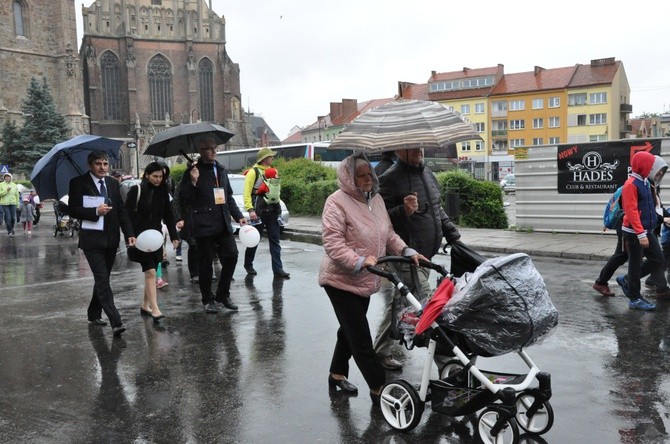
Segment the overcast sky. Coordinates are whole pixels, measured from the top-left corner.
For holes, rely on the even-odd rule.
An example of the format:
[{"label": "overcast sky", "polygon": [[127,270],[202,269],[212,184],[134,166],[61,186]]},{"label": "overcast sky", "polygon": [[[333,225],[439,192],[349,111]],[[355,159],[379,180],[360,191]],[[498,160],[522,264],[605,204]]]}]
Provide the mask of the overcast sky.
[{"label": "overcast sky", "polygon": [[[539,2],[535,0],[454,2],[445,0],[235,0],[211,0],[214,12],[225,17],[227,50],[232,60],[240,65],[243,108],[263,116],[280,139],[285,139],[293,125],[305,126],[315,122],[318,115],[329,114],[329,103],[346,98],[361,101],[395,96],[398,81],[425,83],[432,71],[443,72],[457,71],[464,67],[481,68],[503,64],[507,73],[532,71],[535,65],[548,69],[589,63],[593,59],[613,57],[623,62],[632,93],[633,118],[639,114],[670,111],[670,41],[669,34],[670,0],[653,0],[638,4],[595,0],[565,0],[561,2]],[[81,4],[90,5],[92,0],[76,0],[80,40],[81,36]]]}]

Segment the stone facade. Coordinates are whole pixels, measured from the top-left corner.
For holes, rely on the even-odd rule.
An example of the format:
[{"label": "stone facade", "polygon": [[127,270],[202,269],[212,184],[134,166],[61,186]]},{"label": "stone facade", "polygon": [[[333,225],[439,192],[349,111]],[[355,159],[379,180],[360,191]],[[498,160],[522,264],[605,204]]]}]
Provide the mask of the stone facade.
[{"label": "stone facade", "polygon": [[140,156],[155,133],[167,127],[202,120],[217,122],[236,134],[226,145],[225,150],[253,146],[253,138],[250,125],[242,109],[239,66],[228,57],[225,45],[225,19],[211,12],[204,1],[174,0],[99,0],[83,10],[84,35],[80,52],[84,75],[84,91],[86,110],[91,118],[91,133],[137,142],[139,151],[123,149],[121,168],[137,173],[139,159],[139,169],[152,158]]},{"label": "stone facade", "polygon": [[10,119],[22,126],[23,114],[21,110],[32,77],[36,78],[40,84],[45,76],[58,112],[64,115],[73,135],[89,133],[88,117],[84,114],[83,83],[81,68],[77,51],[77,39],[74,0],[9,0],[0,2],[0,77],[2,81],[0,92],[0,123]]}]

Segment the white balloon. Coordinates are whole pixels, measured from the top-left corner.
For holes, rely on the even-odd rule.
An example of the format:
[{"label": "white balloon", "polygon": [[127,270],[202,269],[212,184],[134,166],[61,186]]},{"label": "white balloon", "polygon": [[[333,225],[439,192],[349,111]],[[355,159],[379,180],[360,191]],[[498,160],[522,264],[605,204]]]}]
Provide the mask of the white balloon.
[{"label": "white balloon", "polygon": [[250,225],[245,225],[240,228],[239,233],[239,238],[243,245],[249,248],[255,247],[259,244],[260,240],[260,234],[258,230],[254,227]]},{"label": "white balloon", "polygon": [[143,231],[137,236],[136,241],[135,247],[140,250],[144,252],[154,252],[161,248],[163,244],[164,239],[162,233],[153,229]]}]

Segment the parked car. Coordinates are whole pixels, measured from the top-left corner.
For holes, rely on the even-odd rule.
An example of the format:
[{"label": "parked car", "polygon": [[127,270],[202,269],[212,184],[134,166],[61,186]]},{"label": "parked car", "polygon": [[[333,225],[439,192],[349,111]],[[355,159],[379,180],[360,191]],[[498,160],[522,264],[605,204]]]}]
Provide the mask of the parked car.
[{"label": "parked car", "polygon": [[515,191],[515,185],[516,183],[514,174],[508,174],[500,181],[500,185],[505,194],[514,193]]},{"label": "parked car", "polygon": [[132,187],[141,183],[141,179],[133,178],[129,179],[127,179],[122,181],[120,185],[120,190],[123,201],[124,203],[126,200],[126,198],[131,187]]},{"label": "parked car", "polygon": [[[248,212],[244,210],[243,195],[245,176],[240,174],[227,174],[233,191],[233,196],[244,217],[249,221],[250,221]],[[280,200],[281,212],[280,216],[278,218],[279,225],[282,230],[289,222],[290,214],[284,202]],[[239,224],[234,220],[232,224],[236,234],[239,229]]]}]

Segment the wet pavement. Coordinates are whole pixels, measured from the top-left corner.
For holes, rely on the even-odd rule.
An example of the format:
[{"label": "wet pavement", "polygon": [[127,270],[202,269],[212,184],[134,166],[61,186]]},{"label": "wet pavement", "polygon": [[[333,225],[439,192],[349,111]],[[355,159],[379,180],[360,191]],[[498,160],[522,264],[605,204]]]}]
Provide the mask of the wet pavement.
[{"label": "wet pavement", "polygon": [[[324,291],[317,286],[316,277],[323,250],[319,245],[287,239],[282,242],[285,267],[291,274],[291,280],[275,280],[267,271],[270,260],[266,243],[260,245],[255,266],[260,275],[249,279],[238,265],[232,290],[240,311],[205,315],[196,286],[189,282],[186,264],[176,264],[173,251],[165,274],[170,285],[159,293],[159,302],[167,318],[159,325],[138,315],[144,279],[139,266],[120,253],[111,279],[118,307],[128,329],[121,339],[113,339],[110,327],[88,327],[85,314],[93,282],[86,260],[76,247],[76,239],[53,235],[53,215],[46,215],[31,237],[0,235],[0,393],[0,442],[90,442],[187,443],[230,442],[253,443],[316,442],[329,443],[466,443],[475,442],[471,417],[451,418],[426,409],[416,430],[408,433],[394,432],[371,403],[361,374],[352,361],[350,379],[361,391],[356,398],[329,394],[326,379],[338,324]],[[670,332],[667,320],[670,303],[661,301],[655,314],[629,310],[617,286],[618,297],[608,299],[595,295],[590,286],[601,265],[600,261],[533,256],[560,314],[560,324],[544,342],[527,350],[540,368],[552,374],[554,426],[543,438],[526,437],[525,442],[666,443],[670,410],[668,376]],[[402,372],[388,372],[387,379],[401,378],[418,385],[426,349],[398,350],[396,354],[404,365]],[[481,369],[516,372],[523,369],[514,355],[481,360]],[[368,317],[375,332],[382,310],[382,297],[373,296]],[[449,266],[449,256],[439,254],[434,260]]]}]

